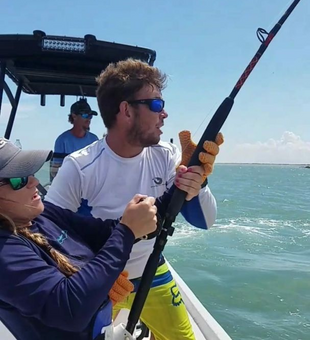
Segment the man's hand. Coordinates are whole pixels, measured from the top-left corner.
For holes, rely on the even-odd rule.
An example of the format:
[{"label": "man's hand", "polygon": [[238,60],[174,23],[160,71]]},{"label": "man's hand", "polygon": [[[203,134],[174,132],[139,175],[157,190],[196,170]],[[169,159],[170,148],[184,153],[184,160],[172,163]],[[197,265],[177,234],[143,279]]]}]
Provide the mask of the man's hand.
[{"label": "man's hand", "polygon": [[134,289],[134,286],[128,278],[128,273],[127,271],[123,271],[117,279],[113,285],[109,293],[109,297],[112,302],[113,306],[117,303],[124,301],[130,294]]},{"label": "man's hand", "polygon": [[[199,152],[199,159],[202,164],[201,165],[203,172],[202,178],[203,178],[202,182],[204,182],[207,177],[212,173],[216,156],[219,152],[219,146],[224,142],[224,138],[222,133],[218,133],[216,137],[215,142],[211,141],[205,141],[203,145],[203,149],[207,152]],[[182,131],[179,133],[179,137],[182,150],[182,159],[180,164],[187,166],[195,150],[197,145],[192,141],[190,131]]]}]

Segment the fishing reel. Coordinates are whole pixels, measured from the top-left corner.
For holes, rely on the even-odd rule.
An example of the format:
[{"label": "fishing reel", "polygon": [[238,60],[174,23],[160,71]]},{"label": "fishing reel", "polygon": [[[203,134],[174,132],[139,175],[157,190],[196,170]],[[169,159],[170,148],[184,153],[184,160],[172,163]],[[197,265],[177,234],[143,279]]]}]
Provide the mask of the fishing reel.
[{"label": "fishing reel", "polygon": [[139,340],[143,339],[146,335],[144,330],[142,326],[141,330],[138,324],[136,328],[138,330],[136,335],[134,336],[127,331],[126,328],[125,324],[121,323],[122,324],[119,324],[115,327],[111,326],[111,329],[105,331],[105,333],[103,334],[98,335],[94,340]]}]

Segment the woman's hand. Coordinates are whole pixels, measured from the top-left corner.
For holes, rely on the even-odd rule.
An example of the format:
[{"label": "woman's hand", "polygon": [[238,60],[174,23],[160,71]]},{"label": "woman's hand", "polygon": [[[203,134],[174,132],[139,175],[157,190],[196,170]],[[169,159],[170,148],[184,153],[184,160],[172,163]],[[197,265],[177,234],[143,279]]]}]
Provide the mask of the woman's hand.
[{"label": "woman's hand", "polygon": [[137,239],[143,236],[155,231],[157,222],[157,216],[156,218],[157,208],[155,205],[155,198],[144,195],[137,194],[133,198],[128,204],[125,210],[120,222],[124,224],[131,229]]},{"label": "woman's hand", "polygon": [[185,197],[188,202],[190,200],[194,197],[198,195],[202,185],[204,178],[203,179],[204,169],[200,166],[192,166],[188,168],[184,165],[180,165],[178,168],[175,179],[174,184],[180,189],[188,193],[189,194]]}]

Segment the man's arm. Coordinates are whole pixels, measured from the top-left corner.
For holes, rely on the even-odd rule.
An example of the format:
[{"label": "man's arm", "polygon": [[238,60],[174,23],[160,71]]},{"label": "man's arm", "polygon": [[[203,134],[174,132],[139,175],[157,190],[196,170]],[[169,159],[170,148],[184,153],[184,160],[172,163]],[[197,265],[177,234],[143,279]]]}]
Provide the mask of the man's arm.
[{"label": "man's arm", "polygon": [[[211,227],[214,223],[216,218],[217,209],[216,201],[208,186],[208,185],[200,190],[199,195],[195,197],[189,201],[185,201],[181,210],[182,215],[183,215],[187,222],[196,227],[203,229],[207,229]],[[175,178],[176,168],[180,165],[181,159],[181,154],[178,148],[174,144],[172,150],[172,151],[168,168],[168,176],[169,180],[166,187],[170,188],[171,187]]]},{"label": "man's arm", "polygon": [[[53,157],[50,163],[50,175],[51,181],[54,179],[58,172],[58,171],[62,164],[63,160],[63,159]],[[64,143],[63,142],[62,135],[59,135],[55,142],[54,149],[54,153],[65,153]]]},{"label": "man's arm", "polygon": [[208,186],[208,185],[200,190],[199,195],[195,197],[189,201],[185,201],[182,208],[181,212],[187,222],[194,226],[198,228],[204,229],[208,229],[213,226],[215,222],[217,213],[217,206],[216,201]]},{"label": "man's arm", "polygon": [[82,176],[79,167],[74,158],[67,156],[64,161],[57,175],[53,181],[51,186],[49,189],[45,200],[54,204],[64,209],[68,209],[76,213],[81,204],[82,196]]}]

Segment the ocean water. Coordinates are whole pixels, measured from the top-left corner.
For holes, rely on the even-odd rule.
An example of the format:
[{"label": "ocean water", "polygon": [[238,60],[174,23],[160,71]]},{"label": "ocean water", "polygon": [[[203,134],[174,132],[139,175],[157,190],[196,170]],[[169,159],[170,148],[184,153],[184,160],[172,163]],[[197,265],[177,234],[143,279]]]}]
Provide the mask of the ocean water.
[{"label": "ocean water", "polygon": [[[217,164],[209,181],[210,187],[218,202],[218,216],[215,227],[207,231],[197,229],[187,224],[180,215],[177,219],[175,234],[169,238],[164,253],[170,262],[208,310],[222,326],[233,340],[287,340],[310,340],[310,170],[300,166],[260,165],[231,165]],[[42,184],[49,182],[46,169],[38,174]]]},{"label": "ocean water", "polygon": [[207,231],[197,229],[188,225],[182,217],[178,217],[174,235],[169,239],[164,253],[174,267],[209,311],[233,339],[246,340],[268,339],[273,340],[310,340],[310,170],[299,166],[261,165],[230,165],[218,164],[209,180],[210,186],[218,202],[218,217],[215,227]]}]

